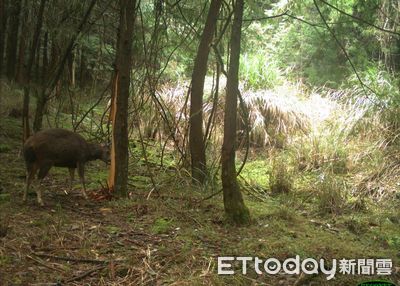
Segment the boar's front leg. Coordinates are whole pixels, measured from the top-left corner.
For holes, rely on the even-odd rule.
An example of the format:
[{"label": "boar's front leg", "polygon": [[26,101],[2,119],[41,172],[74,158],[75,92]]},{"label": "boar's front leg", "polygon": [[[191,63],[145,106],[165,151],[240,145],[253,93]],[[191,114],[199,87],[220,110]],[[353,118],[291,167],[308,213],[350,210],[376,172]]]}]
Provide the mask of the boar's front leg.
[{"label": "boar's front leg", "polygon": [[79,162],[78,165],[78,172],[82,186],[83,186],[83,194],[85,198],[85,199],[89,199],[88,198],[86,191],[85,181],[84,176],[84,163]]}]

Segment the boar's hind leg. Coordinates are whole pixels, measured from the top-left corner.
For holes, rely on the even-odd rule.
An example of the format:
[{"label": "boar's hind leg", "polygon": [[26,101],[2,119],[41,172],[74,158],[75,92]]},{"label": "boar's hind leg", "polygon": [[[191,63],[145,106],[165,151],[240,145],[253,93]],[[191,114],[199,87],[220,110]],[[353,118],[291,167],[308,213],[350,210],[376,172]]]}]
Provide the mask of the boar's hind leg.
[{"label": "boar's hind leg", "polygon": [[75,168],[69,168],[70,180],[70,191],[74,190],[73,189],[74,173],[75,175]]},{"label": "boar's hind leg", "polygon": [[27,199],[27,194],[29,190],[29,188],[37,172],[38,168],[39,167],[35,164],[32,164],[27,167],[26,180],[26,187],[24,191],[23,198],[24,203]]},{"label": "boar's hind leg", "polygon": [[88,198],[86,191],[85,181],[84,176],[84,163],[78,163],[78,171],[81,183],[83,187],[83,194],[85,198],[85,199],[89,199]]},{"label": "boar's hind leg", "polygon": [[46,164],[41,166],[39,171],[38,178],[40,182],[39,186],[36,189],[37,196],[37,200],[39,204],[39,205],[44,206],[44,205],[42,198],[42,194],[41,190],[43,186],[42,185],[42,181],[43,179],[47,174],[51,167],[51,165],[50,164]]}]

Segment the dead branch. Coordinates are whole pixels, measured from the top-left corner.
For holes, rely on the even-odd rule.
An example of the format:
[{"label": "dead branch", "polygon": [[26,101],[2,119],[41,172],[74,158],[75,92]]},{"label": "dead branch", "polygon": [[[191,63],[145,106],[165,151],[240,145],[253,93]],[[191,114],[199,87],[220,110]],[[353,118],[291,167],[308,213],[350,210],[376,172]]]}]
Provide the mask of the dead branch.
[{"label": "dead branch", "polygon": [[83,263],[84,263],[105,264],[110,262],[103,260],[85,259],[84,259],[69,257],[55,256],[46,254],[34,253],[35,252],[31,253],[35,256],[43,258],[55,259],[56,260],[69,261]]}]

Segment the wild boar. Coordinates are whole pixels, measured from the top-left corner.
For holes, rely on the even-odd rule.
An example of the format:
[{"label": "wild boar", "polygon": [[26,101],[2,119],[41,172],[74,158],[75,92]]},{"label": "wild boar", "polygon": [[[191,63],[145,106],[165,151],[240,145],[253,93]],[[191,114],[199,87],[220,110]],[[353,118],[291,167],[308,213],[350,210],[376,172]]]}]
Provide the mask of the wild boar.
[{"label": "wild boar", "polygon": [[[74,177],[75,169],[78,168],[78,172],[83,188],[83,196],[87,199],[84,175],[84,167],[86,162],[99,159],[107,163],[110,161],[110,151],[108,146],[98,144],[88,143],[81,135],[65,129],[54,128],[37,132],[26,140],[23,149],[23,153],[25,161],[27,173],[26,178],[26,186],[23,198],[23,201],[26,201],[28,189],[38,170],[38,178],[41,182],[48,172],[53,166],[58,167],[65,167],[69,169],[70,177],[70,185],[71,189]],[[44,205],[41,193],[41,186],[36,188],[38,203],[42,206]]]}]

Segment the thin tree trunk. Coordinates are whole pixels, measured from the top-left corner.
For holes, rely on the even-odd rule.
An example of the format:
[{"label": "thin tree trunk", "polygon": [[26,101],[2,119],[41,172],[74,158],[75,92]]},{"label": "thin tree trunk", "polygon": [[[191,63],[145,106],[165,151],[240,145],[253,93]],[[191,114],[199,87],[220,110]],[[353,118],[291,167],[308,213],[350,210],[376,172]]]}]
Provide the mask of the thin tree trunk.
[{"label": "thin tree trunk", "polygon": [[68,58],[68,79],[69,83],[73,88],[75,85],[75,50],[72,50]]},{"label": "thin tree trunk", "polygon": [[[40,53],[38,52],[36,52],[34,62],[31,69],[31,74],[33,73],[31,80],[35,80],[37,82],[41,81],[40,80]],[[37,50],[40,50],[41,45],[42,45],[41,41],[41,37],[39,37],[37,45]]]},{"label": "thin tree trunk", "polygon": [[6,14],[7,8],[8,0],[0,0],[0,49],[0,78],[3,72],[4,58],[5,41],[6,37],[7,15],[7,12]]},{"label": "thin tree trunk", "polygon": [[7,59],[6,66],[6,73],[9,80],[15,80],[17,61],[18,35],[19,27],[19,22],[21,6],[21,0],[15,0],[10,2],[10,12],[9,19],[7,44],[6,61]]},{"label": "thin tree trunk", "polygon": [[54,90],[57,86],[58,83],[61,78],[66,63],[69,56],[78,37],[82,31],[85,24],[86,24],[95,5],[97,0],[92,0],[89,5],[88,9],[85,14],[77,29],[77,30],[70,40],[70,41],[62,58],[60,63],[59,63],[55,72],[55,76],[49,81],[47,86],[43,88],[43,90],[38,96],[34,121],[33,126],[33,130],[36,132],[40,130],[42,126],[43,114],[44,114],[45,106],[47,102],[49,96]]},{"label": "thin tree trunk", "polygon": [[29,22],[29,12],[30,10],[28,6],[28,2],[27,1],[23,1],[22,5],[21,20],[21,30],[19,40],[18,59],[16,75],[16,80],[19,84],[23,84],[25,75],[25,64],[26,44],[26,40],[28,36],[28,31],[27,22]]},{"label": "thin tree trunk", "polygon": [[222,162],[222,178],[224,205],[226,215],[228,219],[238,224],[247,224],[250,220],[250,216],[249,211],[245,205],[237,182],[236,175],[235,160],[236,132],[237,105],[239,62],[240,56],[241,34],[241,29],[244,5],[243,0],[236,0],[234,11],[234,19],[231,33],[230,48],[230,60],[227,80],[224,125],[224,135],[221,160]]},{"label": "thin tree trunk", "polygon": [[120,196],[127,196],[128,168],[128,124],[127,120],[128,114],[128,105],[130,81],[130,75],[132,64],[132,47],[136,0],[120,0],[120,18],[116,58],[116,67],[114,78],[114,92],[112,102],[111,117],[113,126],[112,137],[111,160],[111,164],[109,176],[109,188],[114,191]]},{"label": "thin tree trunk", "polygon": [[81,88],[85,87],[88,77],[87,73],[88,71],[86,65],[85,48],[83,47],[81,47],[80,59],[79,80],[79,84]]},{"label": "thin tree trunk", "polygon": [[30,48],[29,60],[26,69],[25,81],[26,80],[24,91],[23,112],[22,120],[23,126],[23,144],[30,135],[29,114],[30,93],[29,84],[31,80],[31,72],[37,49],[41,30],[43,22],[43,18],[45,6],[47,0],[41,0],[39,10],[37,17],[37,21],[35,31],[33,37],[32,44]]},{"label": "thin tree trunk", "polygon": [[203,100],[204,84],[207,68],[208,57],[210,50],[210,45],[213,38],[215,28],[222,0],[212,0],[203,32],[198,49],[194,65],[192,76],[190,99],[190,120],[189,143],[191,155],[191,163],[192,177],[194,181],[203,184],[206,178],[206,164],[205,145],[203,131]]},{"label": "thin tree trunk", "polygon": [[42,64],[41,78],[41,82],[43,86],[44,85],[46,81],[48,65],[48,33],[47,31],[44,35],[43,44]]}]

